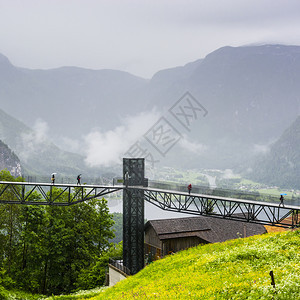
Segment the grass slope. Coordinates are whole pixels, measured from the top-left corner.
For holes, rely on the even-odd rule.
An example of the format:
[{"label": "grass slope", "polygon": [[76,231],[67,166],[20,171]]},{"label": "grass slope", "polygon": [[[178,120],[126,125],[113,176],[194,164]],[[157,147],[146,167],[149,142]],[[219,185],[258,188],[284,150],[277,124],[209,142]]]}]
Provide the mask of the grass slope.
[{"label": "grass slope", "polygon": [[[210,244],[189,249],[167,257],[151,264],[134,276],[130,277],[111,288],[105,289],[98,295],[91,299],[95,300],[106,299],[240,299],[300,299],[300,230],[291,232],[274,233],[251,237],[246,239],[239,239],[217,244]],[[274,273],[276,288],[272,287],[269,273],[272,269]]]}]

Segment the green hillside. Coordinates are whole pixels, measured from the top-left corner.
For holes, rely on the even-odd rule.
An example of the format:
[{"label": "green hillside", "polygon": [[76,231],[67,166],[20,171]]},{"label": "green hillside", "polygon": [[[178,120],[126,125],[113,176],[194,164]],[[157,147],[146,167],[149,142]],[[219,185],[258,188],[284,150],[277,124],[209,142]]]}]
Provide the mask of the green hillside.
[{"label": "green hillside", "polygon": [[[252,237],[245,239],[239,239],[217,244],[210,244],[189,249],[155,262],[151,264],[134,276],[130,277],[111,288],[106,289],[97,296],[93,297],[94,300],[107,299],[235,299],[299,299],[300,291],[300,255],[299,251],[300,243],[300,230],[292,232],[275,233]],[[269,274],[270,270],[274,271],[275,290],[271,284],[271,278]]]},{"label": "green hillside", "polygon": [[[137,274],[122,281],[110,288],[100,288],[86,291],[82,291],[69,295],[52,296],[47,298],[40,295],[34,295],[17,292],[7,291],[1,287],[1,275],[0,279],[0,299],[23,299],[34,300],[38,299],[51,300],[90,299],[94,300],[123,299],[160,299],[164,300],[183,299],[235,299],[239,300],[246,299],[277,299],[292,300],[300,299],[300,251],[300,230],[296,230],[250,237],[245,239],[238,239],[216,244],[209,244],[185,250],[152,263]],[[273,271],[275,282],[275,289],[271,284],[270,271]]]}]

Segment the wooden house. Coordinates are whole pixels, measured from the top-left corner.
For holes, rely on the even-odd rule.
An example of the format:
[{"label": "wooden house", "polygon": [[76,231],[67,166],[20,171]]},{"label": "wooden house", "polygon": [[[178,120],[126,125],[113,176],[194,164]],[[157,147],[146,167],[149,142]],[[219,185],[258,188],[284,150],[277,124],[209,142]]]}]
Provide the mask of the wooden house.
[{"label": "wooden house", "polygon": [[160,257],[201,244],[223,242],[227,240],[256,235],[266,233],[266,229],[263,225],[210,217],[199,216],[199,217],[182,218],[155,220],[150,220],[145,225],[145,255],[152,260],[158,257]]}]

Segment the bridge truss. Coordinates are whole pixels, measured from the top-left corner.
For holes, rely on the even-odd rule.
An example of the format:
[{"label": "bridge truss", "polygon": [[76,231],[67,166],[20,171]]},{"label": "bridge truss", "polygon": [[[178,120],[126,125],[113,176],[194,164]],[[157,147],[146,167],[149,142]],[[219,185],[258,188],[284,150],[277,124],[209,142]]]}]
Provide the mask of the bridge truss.
[{"label": "bridge truss", "polygon": [[[123,190],[123,261],[125,266],[134,274],[143,268],[144,262],[144,246],[143,242],[144,232],[144,202],[146,201],[164,210],[189,214],[206,216],[282,227],[295,227],[299,225],[300,219],[299,215],[300,211],[300,207],[288,205],[282,206],[272,203],[262,202],[240,199],[206,195],[145,187],[144,168],[144,159],[124,159],[123,164],[123,180],[126,184],[125,186],[121,185],[112,186],[96,185],[56,184],[0,181],[0,203],[5,204],[69,206],[96,198],[102,197],[108,194]],[[33,197],[37,191],[39,197]],[[130,176],[126,179],[126,173]]]},{"label": "bridge truss", "polygon": [[[289,205],[279,206],[278,204],[231,198],[208,195],[194,194],[189,195],[188,193],[138,186],[127,186],[128,191],[139,191],[143,193],[144,200],[164,210],[195,215],[200,215],[262,224],[283,227],[294,227],[298,225],[300,221],[300,207]],[[87,185],[65,184],[57,184],[18,182],[12,182],[0,181],[0,203],[7,204],[46,205],[67,206],[90,200],[90,199],[103,197],[105,195],[126,189],[125,186]],[[40,199],[32,201],[31,195],[36,191],[41,195]]]},{"label": "bridge truss", "polygon": [[201,215],[206,216],[261,224],[282,227],[294,227],[298,225],[300,221],[300,206],[282,205],[271,203],[215,196],[210,195],[190,194],[183,192],[169,191],[161,189],[137,187],[131,187],[143,191],[144,191],[144,199],[150,203],[164,210],[196,215]]},{"label": "bridge truss", "polygon": [[[13,204],[36,205],[46,205],[67,206],[90,200],[90,199],[102,197],[108,194],[116,192],[124,188],[120,186],[86,185],[58,184],[37,183],[17,182],[12,182],[0,181],[0,203],[5,204]],[[34,192],[38,192],[40,195],[39,200],[31,200]]]}]

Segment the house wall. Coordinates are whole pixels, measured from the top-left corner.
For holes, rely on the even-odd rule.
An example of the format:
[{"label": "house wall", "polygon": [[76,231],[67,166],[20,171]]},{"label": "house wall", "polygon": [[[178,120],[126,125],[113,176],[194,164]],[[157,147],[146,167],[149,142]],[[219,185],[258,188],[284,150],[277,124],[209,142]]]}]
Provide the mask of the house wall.
[{"label": "house wall", "polygon": [[156,260],[162,257],[162,249],[154,246],[148,245],[150,244],[145,243],[144,245],[145,255],[145,263],[148,264],[155,260]]},{"label": "house wall", "polygon": [[165,240],[163,240],[163,246],[162,248],[163,256],[167,255],[173,252],[175,252],[174,253],[179,251],[182,250],[202,244],[207,243],[197,237],[180,237],[182,238],[177,238]]},{"label": "house wall", "polygon": [[145,234],[145,243],[160,249],[162,248],[162,243],[158,237],[158,236],[152,226],[150,226],[146,229]]},{"label": "house wall", "polygon": [[145,241],[144,245],[145,253],[146,264],[150,263],[150,262],[155,260],[161,257],[162,255],[162,243],[160,239],[158,237],[154,229],[151,226],[147,228],[145,232]]},{"label": "house wall", "polygon": [[157,259],[157,258],[165,256],[171,253],[173,253],[192,247],[196,246],[200,244],[206,244],[206,241],[196,236],[191,236],[173,237],[167,238],[160,240],[156,232],[152,226],[148,226],[145,230],[145,236],[144,240],[145,250],[145,258],[147,264],[147,260],[150,262]]}]

